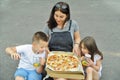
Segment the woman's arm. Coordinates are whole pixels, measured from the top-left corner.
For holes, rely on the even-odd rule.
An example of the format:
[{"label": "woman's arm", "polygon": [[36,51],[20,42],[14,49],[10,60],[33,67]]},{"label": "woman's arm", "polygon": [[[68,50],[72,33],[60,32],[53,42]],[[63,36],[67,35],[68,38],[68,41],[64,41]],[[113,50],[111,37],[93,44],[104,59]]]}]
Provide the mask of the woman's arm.
[{"label": "woman's arm", "polygon": [[74,32],[74,42],[75,44],[79,44],[80,42],[80,35],[79,31],[75,31],[77,32]]},{"label": "woman's arm", "polygon": [[80,53],[79,45],[80,41],[80,35],[79,31],[75,31],[77,32],[74,32],[74,41],[73,52],[77,54],[79,56],[81,56]]}]

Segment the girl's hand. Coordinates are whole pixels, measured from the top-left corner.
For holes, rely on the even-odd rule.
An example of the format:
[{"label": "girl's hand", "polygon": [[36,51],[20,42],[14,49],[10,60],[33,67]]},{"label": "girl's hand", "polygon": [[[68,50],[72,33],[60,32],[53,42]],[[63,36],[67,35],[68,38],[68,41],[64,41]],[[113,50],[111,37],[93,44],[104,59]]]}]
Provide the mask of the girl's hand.
[{"label": "girl's hand", "polygon": [[13,53],[12,55],[11,53],[11,58],[15,60],[19,60],[20,59],[20,55],[17,53]]},{"label": "girl's hand", "polygon": [[87,65],[92,67],[93,65],[94,67],[94,63],[91,59],[87,59],[88,64]]}]

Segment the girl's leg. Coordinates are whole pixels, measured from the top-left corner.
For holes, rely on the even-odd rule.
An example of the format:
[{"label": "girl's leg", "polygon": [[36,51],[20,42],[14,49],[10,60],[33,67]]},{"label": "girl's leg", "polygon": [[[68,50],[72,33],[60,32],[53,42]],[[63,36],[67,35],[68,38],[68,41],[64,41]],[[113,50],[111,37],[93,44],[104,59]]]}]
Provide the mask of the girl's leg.
[{"label": "girl's leg", "polygon": [[86,80],[99,80],[99,75],[97,71],[90,67],[87,67],[86,71],[87,75]]},{"label": "girl's leg", "polygon": [[92,75],[93,77],[92,72],[93,69],[91,67],[87,67],[86,69],[86,73],[87,77],[86,75],[86,80],[92,80]]},{"label": "girl's leg", "polygon": [[93,69],[93,80],[99,80],[99,75],[97,71]]}]

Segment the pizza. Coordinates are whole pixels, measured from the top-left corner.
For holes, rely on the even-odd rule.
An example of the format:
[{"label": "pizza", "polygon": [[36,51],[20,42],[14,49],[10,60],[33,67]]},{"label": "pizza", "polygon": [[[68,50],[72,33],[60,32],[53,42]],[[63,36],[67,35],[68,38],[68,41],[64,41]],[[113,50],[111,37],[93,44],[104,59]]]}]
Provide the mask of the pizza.
[{"label": "pizza", "polygon": [[53,54],[49,56],[48,56],[46,64],[48,66],[46,67],[54,71],[78,71],[79,65],[79,59],[75,56],[72,54],[73,55],[69,54]]}]

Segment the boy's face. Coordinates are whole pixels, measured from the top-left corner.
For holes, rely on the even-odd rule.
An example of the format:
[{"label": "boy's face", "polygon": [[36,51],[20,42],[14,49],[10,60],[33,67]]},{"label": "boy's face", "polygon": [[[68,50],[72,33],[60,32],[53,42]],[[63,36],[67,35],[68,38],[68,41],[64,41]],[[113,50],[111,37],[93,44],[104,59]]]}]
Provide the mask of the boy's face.
[{"label": "boy's face", "polygon": [[37,43],[37,42],[34,43],[33,48],[35,52],[36,53],[41,53],[47,48],[48,44],[48,42],[41,40]]}]

